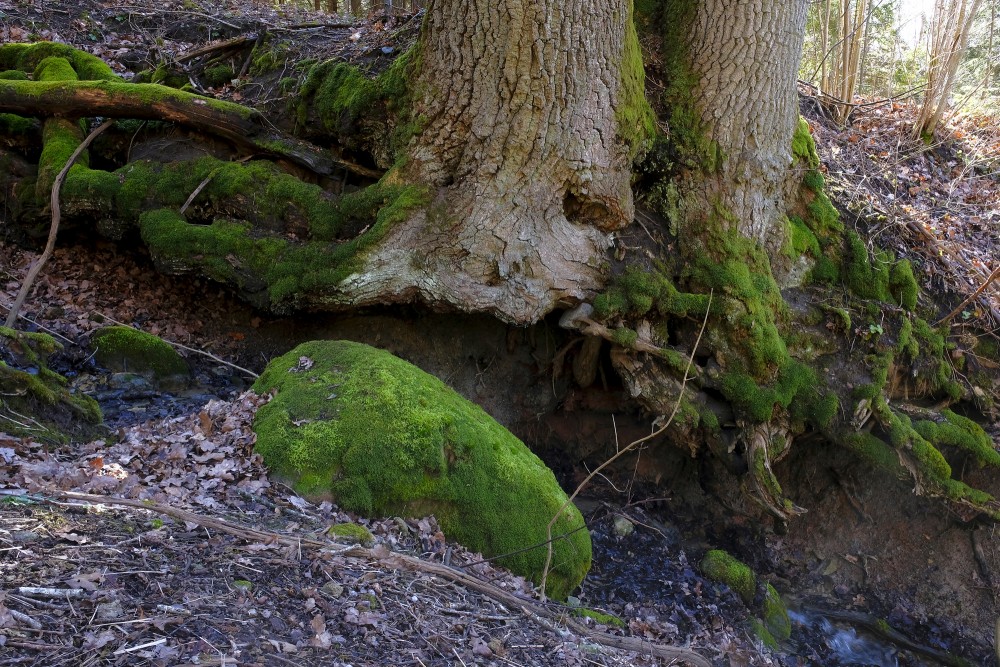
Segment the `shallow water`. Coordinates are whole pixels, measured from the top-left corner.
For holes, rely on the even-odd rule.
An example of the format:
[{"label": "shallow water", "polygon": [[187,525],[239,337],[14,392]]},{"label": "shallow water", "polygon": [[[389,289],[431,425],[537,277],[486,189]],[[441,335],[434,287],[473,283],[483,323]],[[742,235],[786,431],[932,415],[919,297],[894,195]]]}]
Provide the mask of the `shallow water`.
[{"label": "shallow water", "polygon": [[[794,625],[793,636],[799,631],[810,630],[809,634],[817,634],[829,650],[828,663],[845,666],[884,667],[900,667],[899,655],[894,647],[875,638],[860,634],[856,629],[837,624],[819,615],[789,610],[789,615]],[[909,665],[916,664],[908,661]]]}]

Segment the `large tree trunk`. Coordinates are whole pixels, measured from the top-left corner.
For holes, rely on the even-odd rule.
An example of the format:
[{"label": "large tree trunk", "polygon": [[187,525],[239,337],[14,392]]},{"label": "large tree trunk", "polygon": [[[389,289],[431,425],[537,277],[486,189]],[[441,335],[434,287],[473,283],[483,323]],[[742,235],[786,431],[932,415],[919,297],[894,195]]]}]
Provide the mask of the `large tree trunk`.
[{"label": "large tree trunk", "polygon": [[723,207],[729,215],[717,217],[715,224],[733,224],[739,234],[764,246],[773,260],[787,233],[781,220],[785,214],[785,198],[801,179],[792,172],[791,140],[799,116],[796,89],[796,74],[801,52],[808,3],[803,0],[756,1],[736,4],[714,0],[702,0],[674,15],[679,25],[686,27],[676,33],[684,41],[670,45],[679,68],[690,69],[694,86],[682,93],[690,98],[677,102],[691,106],[684,112],[696,115],[703,139],[711,142],[712,159],[685,180],[685,199],[691,203],[682,224],[691,235],[704,236],[708,214]]},{"label": "large tree trunk", "polygon": [[629,148],[619,135],[615,114],[622,102],[622,64],[631,31],[628,0],[566,2],[553,0],[442,0],[431,4],[421,39],[422,66],[415,87],[415,112],[424,128],[411,142],[402,175],[407,181],[431,184],[434,191],[432,205],[392,231],[360,272],[351,277],[344,289],[352,294],[417,294],[429,303],[445,303],[463,310],[490,312],[507,321],[521,323],[537,320],[559,303],[577,301],[601,285],[604,256],[613,231],[631,222],[633,211]]}]

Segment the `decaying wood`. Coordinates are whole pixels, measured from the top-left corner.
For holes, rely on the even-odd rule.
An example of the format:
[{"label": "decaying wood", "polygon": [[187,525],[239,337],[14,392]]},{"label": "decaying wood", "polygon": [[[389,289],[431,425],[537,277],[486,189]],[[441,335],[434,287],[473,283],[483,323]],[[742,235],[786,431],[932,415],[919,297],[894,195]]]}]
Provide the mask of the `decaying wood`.
[{"label": "decaying wood", "polygon": [[307,548],[320,549],[343,556],[379,562],[389,567],[432,575],[483,594],[504,605],[520,611],[530,619],[543,619],[560,624],[599,644],[677,661],[696,667],[712,667],[709,661],[692,650],[672,647],[631,637],[616,636],[594,630],[565,615],[565,607],[540,604],[534,600],[522,598],[456,568],[389,551],[384,547],[367,548],[359,546],[345,546],[304,536],[293,536],[240,526],[218,518],[196,514],[188,511],[154,502],[72,492],[53,491],[45,501],[56,505],[69,501],[128,507],[150,511],[248,540],[271,544],[280,544],[298,549]]},{"label": "decaying wood", "polygon": [[252,43],[257,40],[257,36],[247,37],[242,36],[213,44],[206,45],[181,54],[175,58],[177,62],[181,63],[221,51],[238,48],[242,47],[248,43]]},{"label": "decaying wood", "polygon": [[64,598],[82,598],[85,594],[85,590],[76,588],[62,589],[43,587],[20,587],[15,590],[21,595],[29,597],[37,597],[61,599]]},{"label": "decaying wood", "polygon": [[383,173],[342,159],[274,129],[265,116],[256,110],[153,84],[123,84],[119,82],[100,81],[0,82],[0,112],[43,117],[53,115],[53,109],[62,117],[103,117],[169,121],[229,140],[238,148],[254,153],[284,158],[317,174],[332,175],[335,170],[344,169],[358,175],[373,179],[379,179]]}]

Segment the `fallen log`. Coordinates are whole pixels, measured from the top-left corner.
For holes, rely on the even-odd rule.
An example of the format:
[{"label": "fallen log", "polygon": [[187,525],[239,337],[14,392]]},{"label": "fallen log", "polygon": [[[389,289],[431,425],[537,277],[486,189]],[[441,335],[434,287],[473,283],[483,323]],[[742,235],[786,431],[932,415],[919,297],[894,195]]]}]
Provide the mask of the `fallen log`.
[{"label": "fallen log", "polygon": [[229,140],[238,148],[254,154],[286,159],[319,175],[332,175],[336,170],[345,169],[355,174],[376,180],[382,176],[382,172],[347,161],[274,129],[264,115],[254,109],[154,84],[137,84],[112,81],[12,81],[0,80],[0,112],[37,117],[79,117],[96,116],[168,121]]}]

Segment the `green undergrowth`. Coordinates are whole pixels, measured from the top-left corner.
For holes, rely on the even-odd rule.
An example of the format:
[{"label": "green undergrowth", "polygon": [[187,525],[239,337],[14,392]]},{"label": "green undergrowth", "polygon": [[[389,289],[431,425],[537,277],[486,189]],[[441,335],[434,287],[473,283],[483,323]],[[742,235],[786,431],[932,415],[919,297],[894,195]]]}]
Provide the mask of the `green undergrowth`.
[{"label": "green undergrowth", "polygon": [[863,298],[896,304],[912,311],[916,306],[919,289],[914,276],[910,262],[906,260],[893,261],[892,257],[887,251],[876,249],[870,256],[867,246],[856,232],[850,230],[845,233],[846,253],[844,271],[844,280],[850,290]]},{"label": "green undergrowth", "polygon": [[[303,294],[325,294],[362,266],[364,251],[383,238],[386,232],[429,201],[425,187],[390,184],[392,174],[373,186],[337,197],[281,171],[271,161],[227,162],[209,157],[178,163],[133,162],[113,172],[91,169],[87,152],[82,153],[68,173],[61,195],[68,209],[82,210],[96,222],[97,229],[108,238],[123,239],[136,225],[159,266],[171,272],[199,271],[210,278],[237,286],[255,305],[284,313],[296,307]],[[43,146],[34,196],[40,206],[47,202],[53,180],[84,137],[86,129],[80,122],[53,117],[43,123]],[[14,81],[12,85],[44,86],[73,80],[76,71],[70,66],[74,51],[57,50],[69,57],[47,55],[39,60],[31,60],[41,81]],[[104,82],[95,84],[139,98],[191,101],[196,97],[157,85]],[[408,58],[400,58],[390,70],[381,93],[398,99]],[[201,189],[186,217],[178,212],[192,192]],[[237,110],[242,115],[254,113],[251,109],[214,101],[205,101]],[[28,62],[25,48],[17,48],[17,62]],[[15,60],[9,49],[7,59]]]},{"label": "green undergrowth", "polygon": [[[271,362],[253,388],[260,393],[275,391],[276,397],[258,411],[253,425],[258,437],[256,448],[274,475],[289,481],[297,491],[311,498],[331,497],[343,508],[369,516],[422,516],[434,514],[448,537],[488,556],[500,556],[498,562],[538,583],[545,560],[546,526],[568,500],[549,469],[525,446],[477,406],[464,399],[439,380],[391,354],[362,344],[343,341],[319,341],[304,344]],[[591,564],[590,536],[577,509],[570,503],[553,526],[553,565],[548,578],[548,595],[561,600],[580,582]]]}]

